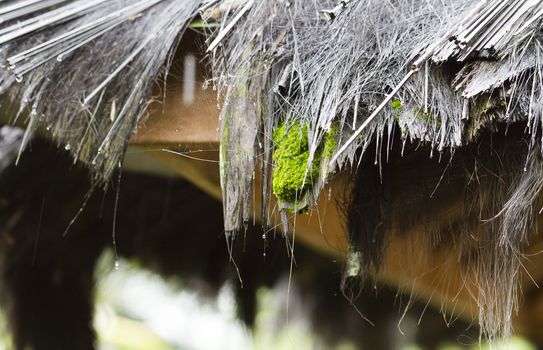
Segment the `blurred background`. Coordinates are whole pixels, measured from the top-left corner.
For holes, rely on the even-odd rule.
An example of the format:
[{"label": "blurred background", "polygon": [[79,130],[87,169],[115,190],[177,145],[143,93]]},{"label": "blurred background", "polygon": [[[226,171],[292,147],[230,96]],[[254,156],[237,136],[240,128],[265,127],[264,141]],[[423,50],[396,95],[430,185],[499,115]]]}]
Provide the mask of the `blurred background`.
[{"label": "blurred background", "polygon": [[[115,260],[113,252],[109,249],[100,259],[96,273],[100,281],[97,286],[94,324],[97,332],[99,350],[241,350],[247,349],[270,350],[298,350],[328,348],[313,331],[310,322],[292,306],[293,311],[286,319],[285,314],[288,281],[284,280],[274,289],[262,288],[257,292],[258,310],[254,330],[250,330],[238,319],[232,286],[226,285],[221,289],[216,299],[203,297],[194,292],[183,290],[182,285],[164,281],[161,277],[138,266],[137,262],[125,260]],[[474,339],[459,339],[457,344],[445,342],[439,346],[439,350],[482,349],[491,349],[488,344],[478,345]],[[536,347],[523,338],[513,337],[503,348],[515,350],[535,350]],[[362,347],[346,340],[334,346],[334,350],[356,350]],[[10,336],[4,331],[0,341],[0,350],[12,350]],[[424,348],[415,343],[403,345],[402,350],[418,350]],[[409,325],[401,329],[407,334],[402,337],[410,338]],[[9,321],[2,316],[1,321],[3,330]]]},{"label": "blurred background", "polygon": [[[56,151],[53,145],[36,141],[18,166],[11,166],[0,174],[0,222],[8,223],[0,236],[0,269],[3,284],[0,293],[3,308],[0,314],[0,349],[12,350],[14,342],[6,328],[14,329],[21,339],[32,339],[37,349],[90,349],[94,341],[98,350],[208,350],[326,349],[428,350],[479,349],[479,331],[475,323],[451,316],[446,317],[425,302],[414,300],[406,293],[376,282],[353,280],[347,291],[353,292],[351,301],[341,293],[345,263],[319,253],[301,244],[295,246],[295,264],[291,265],[284,237],[280,234],[263,235],[261,227],[249,225],[246,232],[238,237],[230,255],[224,236],[221,204],[184,180],[174,177],[125,172],[112,189],[88,197],[89,183],[86,169],[75,166],[65,153]],[[523,339],[514,336],[503,348],[524,350],[537,348]]]}]

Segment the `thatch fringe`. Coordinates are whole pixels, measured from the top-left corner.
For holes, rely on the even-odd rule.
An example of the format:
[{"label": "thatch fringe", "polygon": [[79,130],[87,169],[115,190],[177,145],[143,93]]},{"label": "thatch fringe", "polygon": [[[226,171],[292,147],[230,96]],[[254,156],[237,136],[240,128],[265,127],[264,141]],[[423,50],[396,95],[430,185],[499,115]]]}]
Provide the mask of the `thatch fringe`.
[{"label": "thatch fringe", "polygon": [[10,116],[13,122],[20,118],[27,120],[29,132],[40,126],[49,131],[60,146],[71,151],[75,159],[88,164],[99,180],[108,179],[121,161],[129,141],[148,104],[152,87],[173,53],[179,39],[196,14],[201,1],[145,0],[132,1],[124,0],[107,1],[97,0],[45,1],[34,2],[18,1],[0,5],[0,58],[3,63],[0,73],[0,91],[5,105],[10,101],[18,105],[18,110]]},{"label": "thatch fringe", "polygon": [[[527,1],[397,1],[387,2],[377,1],[344,2],[326,1],[299,1],[295,2],[249,1],[224,13],[221,23],[226,24],[215,33],[222,45],[213,50],[215,80],[226,99],[222,115],[223,135],[243,132],[256,147],[245,151],[245,155],[267,162],[271,159],[268,154],[283,141],[274,139],[274,131],[279,125],[306,133],[308,142],[305,181],[311,184],[310,202],[301,186],[293,207],[302,209],[315,203],[315,195],[337,168],[354,167],[366,156],[372,160],[362,164],[359,170],[362,174],[374,174],[362,181],[371,193],[353,197],[360,207],[349,215],[350,222],[363,218],[363,223],[351,225],[352,243],[361,249],[362,266],[380,265],[387,238],[381,220],[390,220],[384,195],[378,195],[380,183],[386,187],[391,175],[386,170],[393,156],[390,148],[398,134],[404,146],[413,143],[429,144],[429,154],[451,152],[454,163],[457,151],[473,157],[472,162],[486,164],[489,154],[465,146],[470,144],[485,148],[490,140],[480,139],[481,132],[500,123],[507,125],[520,121],[528,124],[527,137],[517,135],[529,148],[520,154],[503,159],[489,158],[499,165],[496,175],[509,177],[507,182],[491,176],[489,181],[460,183],[459,188],[475,188],[473,197],[467,193],[477,206],[464,214],[463,219],[473,224],[469,229],[479,228],[482,241],[490,243],[489,249],[476,250],[465,269],[474,271],[480,293],[477,298],[481,311],[480,321],[484,335],[491,339],[510,335],[511,317],[518,298],[517,283],[522,247],[526,241],[533,217],[532,206],[541,189],[539,177],[541,171],[539,134],[543,115],[541,106],[541,35],[538,24],[541,19],[543,4]],[[240,215],[249,204],[239,194],[252,183],[253,169],[227,156],[228,169],[223,172],[222,178],[241,180],[224,188],[224,200],[232,208],[238,206],[238,210],[225,217],[227,229],[239,229]],[[338,127],[337,142],[331,164],[316,176],[312,167],[318,162],[325,137],[334,127]],[[242,102],[252,107],[238,128],[230,116]],[[265,197],[276,179],[273,168],[265,166],[261,174],[269,188],[262,189]],[[260,135],[243,128],[248,118],[258,122]],[[236,145],[222,144],[223,155],[236,154]],[[459,256],[469,256],[473,249],[459,249]],[[240,85],[258,93],[240,93]],[[504,158],[512,150],[502,150],[498,153]],[[485,225],[480,220],[495,218]]]},{"label": "thatch fringe", "polygon": [[[41,124],[51,131],[54,138],[76,158],[88,164],[98,180],[107,180],[119,165],[128,142],[143,114],[153,85],[190,22],[199,15],[210,21],[219,21],[219,28],[209,33],[208,50],[221,102],[221,180],[223,188],[225,228],[229,236],[242,229],[249,219],[250,192],[257,167],[262,175],[263,225],[267,225],[267,200],[276,180],[274,163],[279,161],[273,150],[288,139],[288,132],[304,132],[304,144],[298,143],[284,157],[306,164],[294,183],[303,183],[292,198],[280,198],[284,228],[288,229],[288,212],[315,205],[320,190],[338,168],[357,168],[370,149],[378,156],[361,168],[363,173],[376,163],[380,171],[369,177],[386,185],[384,171],[395,136],[405,145],[420,143],[428,145],[430,154],[456,151],[470,144],[483,147],[486,141],[479,135],[499,123],[506,125],[521,121],[527,125],[527,164],[516,157],[497,171],[511,177],[508,187],[497,184],[497,204],[477,195],[481,211],[496,219],[482,229],[485,238],[497,244],[468,261],[481,277],[480,286],[487,299],[480,296],[482,330],[491,338],[510,334],[510,315],[516,302],[514,277],[519,268],[520,247],[527,238],[532,205],[540,190],[540,137],[543,117],[543,101],[540,22],[543,14],[543,4],[529,0],[371,1],[302,0],[298,1],[214,0],[114,0],[45,0],[29,3],[19,0],[0,5],[0,55],[4,65],[0,71],[0,90],[5,105],[13,103],[19,107],[12,119],[27,118],[29,133]],[[382,253],[378,250],[362,254],[362,264],[378,265]],[[384,211],[380,197],[362,193],[360,197],[379,203],[379,210],[373,206],[370,211]],[[478,193],[486,195],[486,186],[480,183]],[[474,162],[485,161],[477,153]],[[275,131],[284,130],[280,138]]]}]

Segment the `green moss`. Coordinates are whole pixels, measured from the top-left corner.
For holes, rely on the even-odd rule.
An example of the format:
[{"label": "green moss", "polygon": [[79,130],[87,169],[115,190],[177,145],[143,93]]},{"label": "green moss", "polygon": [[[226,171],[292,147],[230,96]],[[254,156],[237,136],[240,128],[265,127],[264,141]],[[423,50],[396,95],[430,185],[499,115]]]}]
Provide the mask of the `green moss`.
[{"label": "green moss", "polygon": [[430,125],[435,119],[436,125],[436,129],[440,129],[441,127],[441,119],[439,116],[435,116],[431,113],[426,113],[422,110],[419,110],[416,115],[417,119],[427,125]]},{"label": "green moss", "polygon": [[424,123],[427,124],[431,123],[433,118],[432,119],[432,115],[428,113],[425,113],[421,110],[419,110],[416,115],[416,117],[419,121]]},{"label": "green moss", "polygon": [[[404,119],[405,117],[406,121],[401,127],[401,133],[405,134],[409,132],[409,126],[408,128],[409,121],[413,121],[417,120],[422,123],[426,126],[432,126],[435,121],[435,130],[440,129],[442,125],[442,121],[440,116],[438,114],[437,116],[432,113],[425,113],[422,108],[416,108],[418,109],[409,110],[409,112],[402,115]],[[399,125],[401,124],[399,118],[401,114],[396,114],[395,118]],[[403,105],[401,108],[403,109]]]},{"label": "green moss", "polygon": [[392,109],[392,114],[395,121],[399,124],[400,122],[400,117],[402,114],[404,107],[400,99],[395,99],[390,102],[390,106]]},{"label": "green moss", "polygon": [[400,111],[404,108],[403,107],[401,100],[397,99],[393,99],[390,104],[392,109],[399,111]]},{"label": "green moss", "polygon": [[493,117],[504,114],[507,104],[504,98],[499,94],[493,93],[495,94],[487,94],[471,101],[470,106],[470,114],[465,131],[465,135],[468,142],[471,142],[479,136],[480,131],[492,123]]},{"label": "green moss", "polygon": [[326,158],[329,159],[333,157],[337,147],[337,136],[339,133],[339,127],[337,124],[333,124],[330,130],[324,136],[324,145],[322,153],[322,158]]},{"label": "green moss", "polygon": [[273,193],[281,200],[287,202],[296,202],[297,198],[301,198],[306,191],[312,186],[312,179],[317,178],[320,161],[320,156],[316,155],[314,160],[310,166],[308,172],[309,148],[307,133],[307,126],[302,126],[295,124],[288,131],[284,125],[279,126],[274,132],[273,137],[276,148],[273,157],[275,165],[272,182]]},{"label": "green moss", "polygon": [[314,155],[313,161],[309,165],[309,145],[307,133],[308,131],[307,126],[293,125],[288,129],[284,124],[277,127],[273,134],[273,137],[275,149],[273,157],[275,166],[273,171],[272,184],[273,192],[280,201],[296,204],[313,185],[318,178],[321,167],[322,160],[332,158],[337,147],[337,136],[339,133],[339,126],[335,123],[329,132],[324,135],[322,144],[317,149]]}]

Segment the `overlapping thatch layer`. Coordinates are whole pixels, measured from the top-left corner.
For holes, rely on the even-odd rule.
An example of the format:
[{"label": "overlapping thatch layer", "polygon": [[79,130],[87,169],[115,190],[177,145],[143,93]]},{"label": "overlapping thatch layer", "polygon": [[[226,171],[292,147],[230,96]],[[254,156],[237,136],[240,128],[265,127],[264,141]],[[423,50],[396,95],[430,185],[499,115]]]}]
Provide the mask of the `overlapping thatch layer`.
[{"label": "overlapping thatch layer", "polygon": [[[543,4],[539,1],[423,1],[401,0],[389,2],[371,1],[248,1],[231,11],[226,11],[221,22],[226,25],[217,32],[223,46],[213,50],[214,73],[226,100],[222,115],[223,190],[227,231],[239,229],[247,217],[249,203],[243,194],[253,181],[253,164],[256,160],[262,170],[264,199],[273,190],[285,210],[300,210],[316,201],[321,186],[339,168],[356,167],[363,158],[359,153],[371,148],[373,161],[363,162],[360,172],[371,172],[372,162],[380,169],[376,175],[360,185],[370,192],[387,185],[383,167],[393,158],[391,149],[395,138],[401,139],[400,154],[407,143],[424,143],[430,146],[429,156],[454,157],[455,150],[472,143],[478,144],[481,131],[495,128],[500,123],[526,122],[526,141],[529,150],[511,147],[516,153],[494,175],[499,179],[487,188],[481,182],[475,192],[476,202],[466,208],[465,221],[478,216],[478,227],[468,227],[487,248],[475,249],[460,245],[458,258],[468,260],[480,287],[478,302],[481,309],[480,323],[489,338],[509,334],[512,311],[516,305],[518,272],[520,267],[521,245],[526,242],[533,217],[532,205],[540,190],[541,157],[538,138],[542,118],[541,59],[540,27]],[[360,196],[367,211],[352,211],[348,220],[364,222],[350,225],[356,258],[378,268],[386,246],[385,227],[393,214],[382,209],[388,197]],[[491,153],[472,151],[475,164],[464,169],[466,189],[477,176],[477,164],[489,161]],[[290,185],[297,196],[283,196],[275,188]],[[283,184],[283,169],[302,180]],[[404,190],[400,189],[389,200],[393,206]],[[334,139],[332,151],[324,151],[331,135]],[[293,144],[288,133],[295,133],[300,141]],[[290,154],[276,153],[290,144]],[[494,222],[482,229],[483,218]],[[294,173],[290,169],[302,166],[305,171]],[[283,162],[293,162],[291,167],[277,166]],[[430,237],[446,233],[432,230]],[[428,202],[434,193],[428,193]],[[367,239],[356,240],[361,235]]]},{"label": "overlapping thatch layer", "polygon": [[[262,224],[267,226],[269,194],[277,195],[283,215],[284,229],[288,229],[288,214],[309,208],[317,201],[320,189],[338,169],[362,167],[360,173],[376,166],[379,172],[360,186],[379,187],[395,138],[401,141],[394,152],[402,154],[406,145],[422,143],[429,147],[429,156],[453,158],[456,150],[470,144],[477,146],[492,139],[479,139],[483,130],[497,131],[496,126],[523,122],[525,133],[499,144],[504,155],[511,142],[525,141],[527,152],[519,147],[509,163],[495,167],[511,180],[506,183],[498,181],[486,188],[499,198],[497,211],[492,201],[482,200],[478,211],[494,215],[488,250],[478,250],[476,259],[468,259],[482,281],[479,298],[483,331],[490,337],[509,334],[511,313],[516,301],[520,249],[531,227],[532,205],[542,186],[540,140],[543,111],[543,77],[541,71],[543,2],[536,0],[391,0],[206,0],[39,0],[33,1],[13,0],[0,3],[0,51],[3,64],[0,75],[4,104],[14,103],[18,110],[12,117],[28,119],[28,131],[41,124],[50,129],[56,141],[93,169],[98,179],[107,179],[118,165],[150,97],[151,86],[167,64],[179,38],[196,17],[210,24],[207,52],[212,64],[212,83],[218,88],[221,111],[221,177],[223,190],[225,228],[230,238],[249,221],[252,190],[256,168],[261,172],[263,204]],[[385,245],[352,247],[356,256],[375,265]],[[473,152],[465,174],[466,186],[476,181],[479,161],[493,152]],[[370,242],[386,242],[371,225],[349,225],[365,232],[351,232],[352,237],[367,235]],[[381,198],[363,195],[359,198]]]},{"label": "overlapping thatch layer", "polygon": [[98,178],[107,179],[119,164],[129,141],[149,102],[152,86],[169,61],[182,34],[197,13],[201,1],[145,0],[63,0],[38,0],[34,1],[8,1],[0,3],[0,53],[3,66],[0,71],[0,91],[3,95],[3,106],[14,102],[17,110],[10,114],[11,120],[23,119],[27,121],[29,131],[40,125],[50,131],[61,146],[71,151],[75,158],[88,164],[95,172]]}]

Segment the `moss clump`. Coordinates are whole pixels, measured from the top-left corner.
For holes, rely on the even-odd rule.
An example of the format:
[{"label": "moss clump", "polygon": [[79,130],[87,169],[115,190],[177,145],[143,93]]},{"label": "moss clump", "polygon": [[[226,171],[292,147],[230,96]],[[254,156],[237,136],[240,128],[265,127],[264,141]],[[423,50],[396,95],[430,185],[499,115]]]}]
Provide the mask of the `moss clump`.
[{"label": "moss clump", "polygon": [[302,126],[296,123],[288,129],[283,123],[273,132],[273,138],[275,149],[273,157],[275,166],[273,173],[272,184],[273,192],[280,201],[297,204],[318,178],[321,171],[326,172],[326,160],[323,164],[323,159],[328,159],[332,158],[337,147],[337,137],[339,133],[339,125],[333,124],[330,130],[324,135],[323,140],[317,149],[314,155],[313,161],[309,165],[309,145],[307,133],[308,131],[307,126]]},{"label": "moss clump", "polygon": [[416,116],[418,120],[428,126],[428,125],[432,124],[435,119],[435,125],[436,129],[440,129],[441,127],[441,119],[439,116],[435,116],[431,113],[426,113],[421,109],[416,112]]},{"label": "moss clump", "polygon": [[401,100],[397,99],[393,99],[390,104],[392,109],[399,111],[400,111],[404,108],[403,107]]},{"label": "moss clump", "polygon": [[320,162],[320,155],[316,154],[313,161],[308,168],[309,152],[309,147],[307,135],[307,126],[302,126],[295,124],[288,131],[284,125],[279,126],[274,132],[273,137],[276,148],[273,157],[275,165],[272,182],[273,192],[280,200],[287,202],[294,202],[304,194],[312,185],[312,180],[318,177],[318,173]]},{"label": "moss clump", "polygon": [[333,157],[337,147],[337,136],[339,133],[339,127],[337,124],[333,124],[331,128],[324,136],[324,144],[322,154],[322,158],[324,158],[329,159]]},{"label": "moss clump", "polygon": [[504,114],[507,106],[506,100],[502,97],[500,93],[487,94],[471,101],[470,106],[469,118],[466,122],[467,126],[465,130],[466,140],[470,142],[476,139],[479,135],[480,131],[484,129],[486,126],[491,125],[494,118]]},{"label": "moss clump", "polygon": [[400,99],[395,99],[390,102],[390,107],[391,107],[394,120],[399,124],[400,122],[400,117],[404,108],[402,103]]}]

